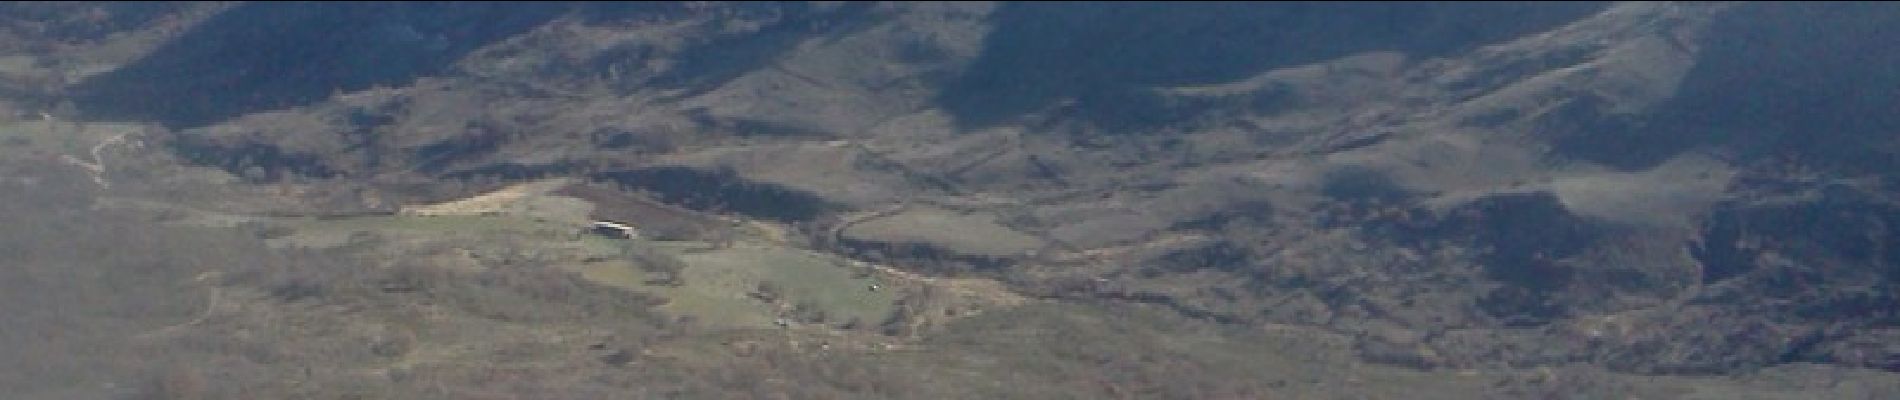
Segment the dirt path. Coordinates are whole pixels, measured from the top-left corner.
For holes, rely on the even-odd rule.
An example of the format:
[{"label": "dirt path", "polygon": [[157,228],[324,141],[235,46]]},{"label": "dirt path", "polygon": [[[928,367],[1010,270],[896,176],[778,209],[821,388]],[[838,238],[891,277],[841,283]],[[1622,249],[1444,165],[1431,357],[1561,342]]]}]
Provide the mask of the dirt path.
[{"label": "dirt path", "polygon": [[433,204],[404,207],[400,213],[411,215],[475,215],[504,212],[511,205],[533,196],[544,195],[566,185],[568,181],[561,179],[553,179],[519,184],[462,199]]},{"label": "dirt path", "polygon": [[[87,171],[94,182],[103,188],[110,188],[110,183],[104,176],[106,162],[104,152],[109,147],[113,145],[124,144],[133,149],[138,149],[142,147],[142,142],[130,139],[136,134],[143,133],[138,130],[128,130],[108,138],[96,144],[89,149],[90,161],[82,160],[70,154],[64,154],[60,156],[61,161],[78,167]],[[83,128],[79,131],[83,133]]]},{"label": "dirt path", "polygon": [[879,210],[856,213],[843,217],[841,222],[832,228],[825,236],[833,243],[842,243],[844,231],[857,224],[876,219],[892,216],[903,212],[909,209],[909,203],[900,203],[891,205]]},{"label": "dirt path", "polygon": [[199,315],[190,320],[180,323],[154,329],[134,336],[139,339],[146,339],[162,337],[202,323],[210,318],[213,313],[221,307],[222,290],[211,282],[218,280],[218,274],[209,272],[200,275],[192,280],[195,283],[206,285],[208,291],[206,305]]}]

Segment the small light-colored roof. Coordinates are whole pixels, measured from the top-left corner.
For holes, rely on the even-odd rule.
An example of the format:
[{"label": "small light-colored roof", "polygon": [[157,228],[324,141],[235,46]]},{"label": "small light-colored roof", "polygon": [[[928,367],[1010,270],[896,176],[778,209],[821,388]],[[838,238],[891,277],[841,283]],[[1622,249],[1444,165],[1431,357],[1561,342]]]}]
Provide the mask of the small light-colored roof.
[{"label": "small light-colored roof", "polygon": [[605,228],[621,230],[632,230],[635,228],[624,224],[608,221],[593,221],[590,226],[597,228]]}]

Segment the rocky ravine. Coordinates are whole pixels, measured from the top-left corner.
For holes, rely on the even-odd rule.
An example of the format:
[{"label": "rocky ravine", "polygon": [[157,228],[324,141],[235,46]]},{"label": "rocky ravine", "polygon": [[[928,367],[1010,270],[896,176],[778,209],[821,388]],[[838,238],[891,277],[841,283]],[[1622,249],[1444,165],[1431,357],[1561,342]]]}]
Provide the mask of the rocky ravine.
[{"label": "rocky ravine", "polygon": [[56,89],[89,118],[162,121],[177,153],[258,181],[478,182],[570,175],[612,181],[686,207],[727,211],[791,224],[838,252],[896,262],[927,274],[990,277],[1038,296],[1156,303],[1222,324],[1307,324],[1350,336],[1365,359],[1421,367],[1541,366],[1590,361],[1631,373],[1730,373],[1797,361],[1900,370],[1900,207],[1895,194],[1900,50],[1887,31],[1900,24],[1900,7],[1884,4],[1729,3],[1154,5],[771,3],[664,5],[278,5],[238,4],[194,24],[119,67]]}]

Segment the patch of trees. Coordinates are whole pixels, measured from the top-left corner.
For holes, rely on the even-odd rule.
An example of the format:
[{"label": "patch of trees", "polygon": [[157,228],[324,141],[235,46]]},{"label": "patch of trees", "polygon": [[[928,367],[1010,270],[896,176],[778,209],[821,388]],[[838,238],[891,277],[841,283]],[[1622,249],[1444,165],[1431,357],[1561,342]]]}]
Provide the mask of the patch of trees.
[{"label": "patch of trees", "polygon": [[592,131],[589,135],[589,142],[596,147],[604,149],[621,150],[633,150],[646,152],[663,153],[674,151],[678,146],[671,137],[672,133],[668,132],[646,133],[627,130],[622,128],[604,127]]},{"label": "patch of trees", "polygon": [[1844,263],[1864,265],[1862,272],[1871,277],[1878,277],[1890,282],[1900,283],[1900,235],[1893,232],[1900,228],[1900,208],[1852,198],[1850,194],[1836,192],[1817,203],[1760,207],[1731,206],[1719,209],[1710,216],[1702,232],[1702,239],[1688,249],[1702,265],[1704,282],[1719,282],[1749,273],[1758,267],[1756,256],[1770,251],[1801,259],[1832,259]]},{"label": "patch of trees", "polygon": [[822,324],[827,323],[830,319],[830,314],[816,303],[808,300],[803,300],[795,302],[787,314],[789,318],[804,324]]},{"label": "patch of trees", "polygon": [[1352,201],[1375,201],[1390,202],[1400,200],[1411,196],[1410,191],[1397,184],[1386,173],[1369,167],[1354,165],[1347,165],[1331,169],[1322,174],[1321,193],[1334,199]]},{"label": "patch of trees", "polygon": [[453,162],[496,152],[510,136],[510,130],[500,127],[498,123],[484,120],[469,122],[466,128],[469,133],[432,143],[409,150],[409,155],[413,162],[413,168],[421,172],[432,173],[442,172]]},{"label": "patch of trees", "polygon": [[288,152],[277,146],[258,142],[247,142],[231,145],[221,144],[193,135],[181,135],[169,143],[173,151],[189,162],[200,165],[215,166],[253,183],[276,182],[292,177],[313,178],[327,178],[338,176],[340,172],[325,163],[322,158],[314,154]]},{"label": "patch of trees", "polygon": [[959,254],[930,244],[910,242],[881,242],[863,241],[840,237],[836,248],[853,257],[874,262],[902,265],[914,270],[940,276],[960,276],[978,273],[999,273],[1018,261],[1010,257]]},{"label": "patch of trees", "polygon": [[724,168],[711,171],[685,167],[657,167],[628,171],[593,173],[593,179],[617,182],[621,185],[648,191],[661,201],[704,212],[730,211],[752,217],[785,222],[809,220],[836,210],[838,206],[815,195],[779,185],[748,180],[741,177],[733,170]]},{"label": "patch of trees", "polygon": [[754,289],[748,293],[749,297],[767,304],[776,304],[784,298],[785,292],[777,283],[769,281],[762,281],[757,283]]},{"label": "patch of trees", "polygon": [[1139,272],[1143,277],[1152,278],[1165,273],[1187,273],[1199,270],[1208,269],[1232,273],[1242,272],[1252,267],[1253,256],[1249,250],[1231,241],[1225,240],[1216,240],[1196,246],[1168,252],[1146,262]]},{"label": "patch of trees", "polygon": [[663,252],[640,239],[624,240],[621,249],[621,253],[636,264],[644,271],[656,276],[644,283],[652,285],[679,286],[684,284],[683,270],[688,266],[684,261],[672,255]]},{"label": "patch of trees", "polygon": [[583,163],[570,160],[562,160],[557,162],[542,164],[523,164],[511,162],[504,162],[489,164],[467,169],[458,170],[442,174],[442,178],[464,180],[479,177],[510,181],[529,180],[571,174],[584,170],[588,167]]}]

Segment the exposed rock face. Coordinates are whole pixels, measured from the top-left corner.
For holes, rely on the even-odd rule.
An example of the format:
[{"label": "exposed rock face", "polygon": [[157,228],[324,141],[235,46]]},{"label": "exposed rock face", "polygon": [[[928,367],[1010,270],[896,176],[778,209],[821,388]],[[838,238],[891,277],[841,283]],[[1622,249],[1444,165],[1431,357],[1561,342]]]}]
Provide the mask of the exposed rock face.
[{"label": "exposed rock face", "polygon": [[903,244],[933,258],[991,260],[975,270],[1034,293],[1163,303],[1186,313],[1236,324],[1291,323],[1354,334],[1368,358],[1419,366],[1543,365],[1590,360],[1633,372],[1722,373],[1800,360],[1895,370],[1900,275],[1900,206],[1894,196],[1900,154],[1900,43],[1891,39],[1900,8],[1887,4],[1574,3],[1561,5],[1265,4],[935,4],[456,5],[256,3],[227,10],[131,63],[75,87],[87,114],[161,120],[181,129],[173,146],[193,159],[265,181],[289,178],[502,180],[567,175],[615,181],[689,208],[727,211],[804,226],[819,236],[843,218],[907,204],[936,212],[877,215],[841,232],[854,243]]}]

